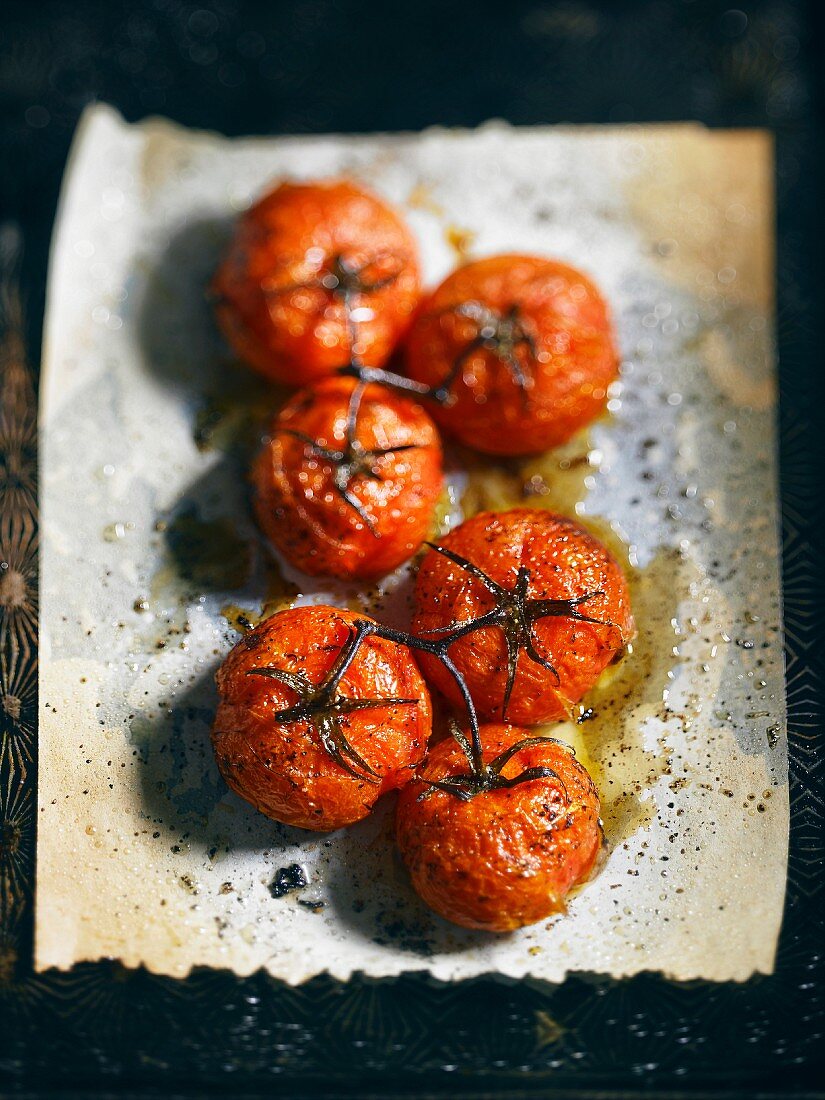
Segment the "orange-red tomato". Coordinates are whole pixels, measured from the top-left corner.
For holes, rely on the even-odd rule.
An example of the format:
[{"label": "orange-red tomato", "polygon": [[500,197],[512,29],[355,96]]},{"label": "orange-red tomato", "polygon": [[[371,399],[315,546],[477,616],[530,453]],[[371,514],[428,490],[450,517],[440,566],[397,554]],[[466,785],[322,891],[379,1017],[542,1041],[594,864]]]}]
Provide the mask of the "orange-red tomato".
[{"label": "orange-red tomato", "polygon": [[306,606],[276,613],[243,637],[233,649],[216,675],[220,701],[211,733],[218,766],[229,787],[264,814],[282,823],[323,832],[349,825],[366,816],[382,793],[405,785],[424,756],[432,723],[428,691],[412,656],[405,647],[371,636],[364,639],[336,689],[316,702],[311,716],[300,719],[281,715],[290,708],[309,705],[353,635],[354,623],[367,617],[329,606]]},{"label": "orange-red tomato", "polygon": [[[502,623],[483,627],[457,639],[448,653],[464,677],[480,715],[487,718],[505,718],[521,724],[534,724],[565,717],[635,633],[626,580],[616,560],[597,539],[574,521],[540,509],[520,508],[500,513],[479,513],[450,532],[439,544],[481,569],[506,595],[492,593],[478,577],[432,549],[423,558],[416,582],[413,633],[434,638],[444,637],[450,624],[465,624],[503,606]],[[455,702],[462,701],[453,680],[438,659],[422,653],[420,662],[429,681]],[[502,714],[512,665],[507,656],[517,651],[517,664],[506,714]],[[520,617],[518,597],[520,583],[525,585],[522,603],[527,618]],[[601,620],[598,624],[581,621],[580,616]],[[549,601],[542,616],[542,604],[533,601]],[[510,651],[505,631],[511,635]]]},{"label": "orange-red tomato", "polygon": [[[552,741],[519,750],[503,767],[500,774],[508,780],[533,767],[553,769],[557,776],[537,778],[513,786],[484,791],[465,801],[448,791],[436,790],[420,800],[429,782],[468,772],[467,758],[451,738],[435,745],[419,778],[403,790],[397,806],[397,841],[417,892],[432,909],[452,922],[471,928],[505,932],[539,921],[564,909],[565,898],[575,885],[585,880],[594,866],[602,841],[599,798],[593,781],[569,750]],[[529,736],[529,732],[509,725],[481,726],[484,764],[488,764],[518,741]]]},{"label": "orange-red tomato", "polygon": [[421,289],[416,241],[399,215],[381,199],[347,180],[284,183],[264,196],[241,217],[232,241],[213,282],[218,324],[239,355],[266,377],[297,387],[331,374],[357,356],[371,366],[382,366],[408,326]]},{"label": "orange-red tomato", "polygon": [[467,264],[454,272],[421,304],[408,336],[406,352],[408,375],[435,388],[449,380],[452,403],[434,412],[439,423],[465,445],[490,454],[515,455],[539,452],[561,444],[600,413],[606,403],[608,386],[617,376],[618,360],[606,303],[593,283],[583,273],[556,261],[524,255],[499,255]]},{"label": "orange-red tomato", "polygon": [[442,483],[441,448],[436,426],[420,405],[379,385],[362,386],[349,378],[335,378],[295,395],[272,425],[271,437],[258,458],[253,473],[256,513],[262,529],[288,560],[308,573],[362,578],[383,575],[410,557],[428,534]]}]

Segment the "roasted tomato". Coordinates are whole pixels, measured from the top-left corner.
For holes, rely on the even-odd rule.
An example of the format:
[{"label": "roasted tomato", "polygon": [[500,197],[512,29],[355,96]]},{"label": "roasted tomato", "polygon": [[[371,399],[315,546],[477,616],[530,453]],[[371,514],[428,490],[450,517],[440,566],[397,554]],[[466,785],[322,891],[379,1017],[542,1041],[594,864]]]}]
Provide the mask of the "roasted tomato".
[{"label": "roasted tomato", "polygon": [[427,689],[408,649],[367,633],[374,624],[363,616],[328,606],[305,606],[277,613],[246,634],[230,653],[216,675],[220,700],[211,735],[219,768],[229,787],[267,816],[287,824],[317,831],[329,831],[351,824],[367,815],[381,793],[404,786],[424,757],[431,728],[431,708]]},{"label": "roasted tomato", "polygon": [[484,772],[474,774],[464,749],[450,738],[435,745],[419,778],[403,790],[397,808],[397,839],[415,888],[424,901],[442,917],[469,928],[506,932],[538,921],[564,909],[566,895],[577,884],[586,879],[594,866],[602,841],[599,798],[592,779],[567,748],[552,740],[530,737],[529,732],[509,725],[481,726]]},{"label": "roasted tomato", "polygon": [[219,324],[238,354],[266,377],[298,387],[327,375],[357,358],[373,366],[382,366],[407,328],[419,294],[420,283],[416,241],[398,214],[382,200],[348,181],[325,181],[305,183],[284,183],[258,201],[242,218],[212,285]]},{"label": "roasted tomato", "polygon": [[439,423],[466,446],[491,454],[516,455],[539,452],[561,444],[600,413],[606,403],[608,386],[617,377],[618,361],[606,303],[590,279],[575,269],[548,259],[518,255],[500,255],[470,263],[453,272],[420,306],[407,339],[407,369],[413,379],[444,391],[446,404],[434,412]]},{"label": "roasted tomato", "polygon": [[[500,513],[480,513],[453,530],[424,557],[417,577],[413,633],[431,639],[454,640],[447,651],[465,680],[481,716],[509,719],[520,724],[534,724],[565,717],[635,633],[626,581],[620,567],[606,548],[575,521],[538,509],[522,508]],[[454,701],[461,702],[454,681],[437,658],[422,653],[421,664],[429,680]]]},{"label": "roasted tomato", "polygon": [[308,573],[352,577],[375,577],[391,570],[415,553],[431,527],[434,506],[441,491],[441,448],[436,427],[422,406],[379,385],[364,386],[350,378],[333,378],[296,395],[273,424],[270,437],[253,470],[257,516],[262,529],[288,560]]}]

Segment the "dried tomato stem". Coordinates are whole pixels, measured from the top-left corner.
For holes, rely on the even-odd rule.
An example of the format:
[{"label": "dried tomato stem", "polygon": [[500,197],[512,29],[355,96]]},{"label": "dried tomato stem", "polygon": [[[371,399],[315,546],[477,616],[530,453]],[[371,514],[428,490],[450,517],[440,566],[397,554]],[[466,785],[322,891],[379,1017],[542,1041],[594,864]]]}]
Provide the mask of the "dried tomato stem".
[{"label": "dried tomato stem", "polygon": [[373,784],[380,783],[380,777],[357,752],[347,739],[341,724],[342,717],[360,710],[399,705],[419,705],[420,699],[390,696],[382,698],[354,698],[340,694],[338,689],[364,639],[373,632],[373,623],[358,620],[332,666],[320,682],[314,685],[303,673],[289,672],[274,666],[265,666],[247,671],[247,675],[271,678],[281,682],[298,696],[298,702],[273,714],[273,720],[278,723],[305,722],[312,727],[325,750],[347,773],[358,779]]},{"label": "dried tomato stem", "polygon": [[371,534],[377,539],[381,537],[373,519],[352,491],[353,484],[360,478],[383,480],[377,464],[383,456],[415,449],[424,445],[416,443],[401,444],[384,448],[365,448],[357,436],[357,421],[367,383],[360,382],[353,390],[349,400],[346,420],[345,439],[342,447],[337,449],[325,446],[305,433],[285,427],[276,427],[274,432],[295,438],[304,444],[306,453],[319,457],[332,468],[333,489],[343,501],[356,512]]},{"label": "dried tomato stem", "polygon": [[446,376],[440,384],[433,389],[433,396],[442,404],[453,403],[452,388],[464,364],[475,351],[482,350],[489,351],[507,368],[515,385],[519,388],[523,402],[527,402],[527,391],[533,383],[518,354],[520,348],[526,349],[528,355],[534,362],[537,354],[535,339],[517,304],[513,304],[505,313],[501,313],[479,301],[470,300],[448,308],[441,313],[451,313],[471,321],[476,325],[477,332],[455,358]]},{"label": "dried tomato stem", "polygon": [[549,672],[559,684],[559,675],[552,662],[538,651],[534,631],[534,624],[545,617],[564,617],[576,621],[618,628],[610,621],[582,615],[578,610],[578,606],[604,593],[598,590],[573,598],[549,600],[529,598],[530,570],[524,566],[519,567],[513,587],[508,589],[494,580],[475,564],[445,547],[428,542],[429,547],[459,567],[473,580],[481,584],[495,601],[494,607],[483,614],[469,620],[453,621],[443,626],[425,630],[422,634],[441,634],[436,644],[445,652],[458,640],[479,630],[494,627],[501,629],[507,649],[507,676],[502,707],[502,718],[506,718],[518,668],[519,657],[523,651],[529,659]]},{"label": "dried tomato stem", "polygon": [[477,764],[471,744],[456,722],[451,722],[450,727],[452,735],[462,750],[469,764],[469,771],[449,775],[440,779],[426,780],[427,786],[418,797],[418,801],[424,801],[438,791],[451,794],[463,801],[468,801],[480,794],[500,789],[509,789],[526,782],[549,778],[556,779],[569,802],[567,788],[556,771],[548,766],[537,765],[529,767],[512,777],[504,777],[501,773],[506,764],[522,750],[547,743],[563,744],[553,737],[539,736],[525,738],[513,744],[488,763],[483,763],[483,757]]}]

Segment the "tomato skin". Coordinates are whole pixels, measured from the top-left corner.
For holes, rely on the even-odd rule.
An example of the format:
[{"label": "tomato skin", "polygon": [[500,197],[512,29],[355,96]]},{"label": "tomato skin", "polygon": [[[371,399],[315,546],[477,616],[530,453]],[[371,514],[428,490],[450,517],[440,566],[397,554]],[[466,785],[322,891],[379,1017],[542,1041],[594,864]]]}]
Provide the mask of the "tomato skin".
[{"label": "tomato skin", "polygon": [[315,731],[305,722],[278,723],[271,715],[297,702],[296,692],[276,680],[247,673],[268,665],[303,674],[315,685],[327,674],[350,634],[351,625],[368,617],[328,606],[309,606],[286,610],[269,617],[240,640],[216,674],[220,700],[211,735],[218,766],[229,787],[265,815],[283,823],[315,831],[330,831],[356,822],[367,815],[380,795],[409,783],[415,767],[423,760],[431,727],[431,708],[428,690],[408,649],[368,635],[342,680],[342,694],[355,698],[394,697],[419,699],[418,705],[400,704],[352,712],[341,720],[347,740],[381,778],[377,785],[349,774],[324,750]]},{"label": "tomato skin", "polygon": [[455,403],[433,411],[438,423],[466,446],[493,455],[533,454],[559,445],[600,414],[606,404],[608,386],[618,375],[618,360],[607,305],[592,281],[571,267],[550,259],[520,255],[499,255],[472,262],[456,270],[420,304],[406,341],[406,369],[411,378],[435,387],[445,381],[455,361],[479,333],[477,322],[452,312],[457,305],[476,301],[504,316],[515,306],[535,344],[536,358],[524,344],[515,353],[532,383],[526,390],[520,389],[507,366],[490,350],[480,347],[467,357],[451,391]]},{"label": "tomato skin", "polygon": [[350,341],[343,299],[322,286],[288,288],[315,278],[319,267],[326,271],[337,254],[358,265],[375,256],[384,257],[370,273],[370,283],[397,271],[390,285],[356,296],[352,304],[373,314],[358,321],[358,354],[369,366],[382,366],[408,327],[421,289],[416,240],[399,215],[380,198],[344,179],[301,183],[284,183],[267,193],[240,218],[235,234],[213,281],[218,324],[238,354],[265,377],[299,387],[330,374],[350,361]]},{"label": "tomato skin", "polygon": [[290,562],[311,575],[332,575],[345,578],[370,578],[386,574],[413,555],[428,534],[442,486],[442,452],[437,428],[421,405],[382,386],[369,385],[364,392],[356,422],[356,439],[366,449],[417,444],[411,449],[379,456],[373,465],[381,480],[362,475],[353,481],[349,490],[371,518],[374,534],[355,509],[334,490],[332,464],[308,451],[306,443],[277,429],[298,431],[333,451],[343,445],[349,401],[357,382],[347,378],[326,379],[313,389],[299,392],[284,408],[273,424],[270,441],[264,446],[253,469],[256,515],[265,534]]},{"label": "tomato skin", "polygon": [[[528,726],[569,716],[571,707],[592,687],[605,667],[635,634],[626,581],[620,567],[608,550],[577,522],[540,509],[520,508],[500,513],[480,513],[450,531],[440,544],[472,562],[505,588],[512,589],[519,565],[530,568],[529,599],[570,599],[592,592],[603,592],[580,606],[581,613],[610,622],[612,626],[593,625],[559,617],[537,619],[533,631],[537,651],[554,665],[560,681],[521,651],[506,719]],[[430,549],[423,559],[417,577],[412,631],[416,634],[457,621],[470,621],[493,608],[496,600],[479,583],[443,556]],[[448,652],[465,679],[481,717],[501,719],[507,676],[507,650],[502,628],[491,625],[457,640]],[[453,680],[438,660],[422,653],[421,665],[429,682],[455,703],[462,702]]]},{"label": "tomato skin", "polygon": [[[529,767],[548,766],[558,774],[567,794],[556,778],[538,778],[510,788],[483,792],[466,802],[452,794],[438,790],[422,801],[417,800],[427,788],[426,780],[467,772],[467,759],[455,741],[449,739],[436,744],[417,780],[402,791],[397,807],[396,838],[416,891],[433,910],[452,922],[469,928],[505,932],[539,921],[563,910],[567,893],[590,874],[602,845],[598,791],[588,773],[565,747],[551,743],[522,750],[504,766],[503,775],[510,779]],[[518,740],[529,736],[529,731],[505,724],[480,727],[485,764]]]}]

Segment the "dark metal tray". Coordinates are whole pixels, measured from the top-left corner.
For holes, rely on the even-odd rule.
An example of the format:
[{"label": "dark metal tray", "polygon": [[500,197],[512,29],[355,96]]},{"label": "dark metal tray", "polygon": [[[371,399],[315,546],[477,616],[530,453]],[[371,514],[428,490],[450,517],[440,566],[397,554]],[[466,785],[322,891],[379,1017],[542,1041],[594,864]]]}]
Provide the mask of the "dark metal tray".
[{"label": "dark metal tray", "polygon": [[[414,3],[405,7],[331,0],[260,4],[237,0],[41,3],[6,2],[0,43],[0,373],[0,1091],[30,1095],[268,1094],[306,1096],[637,1096],[818,1096],[823,1074],[822,949],[823,745],[817,717],[823,667],[820,566],[823,546],[822,477],[815,440],[823,438],[823,381],[814,303],[823,283],[817,252],[822,234],[821,28],[815,7],[783,0],[735,10],[721,2],[584,3]],[[518,123],[678,120],[692,117],[719,126],[769,126],[777,137],[779,343],[781,367],[781,452],[792,816],[791,852],[786,913],[776,974],[739,985],[673,984],[651,975],[624,982],[574,978],[557,988],[487,979],[445,986],[414,975],[389,982],[315,980],[294,990],[261,975],[244,981],[208,971],[180,983],[108,964],[80,966],[69,974],[38,976],[31,971],[36,769],[37,557],[35,391],[48,243],[68,143],[82,105],[99,95],[132,119],[157,111],[192,126],[259,133],[416,129],[434,122],[471,126],[493,115]]]}]

